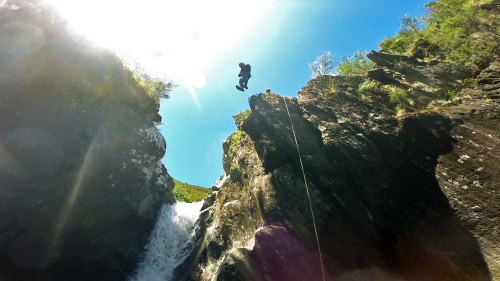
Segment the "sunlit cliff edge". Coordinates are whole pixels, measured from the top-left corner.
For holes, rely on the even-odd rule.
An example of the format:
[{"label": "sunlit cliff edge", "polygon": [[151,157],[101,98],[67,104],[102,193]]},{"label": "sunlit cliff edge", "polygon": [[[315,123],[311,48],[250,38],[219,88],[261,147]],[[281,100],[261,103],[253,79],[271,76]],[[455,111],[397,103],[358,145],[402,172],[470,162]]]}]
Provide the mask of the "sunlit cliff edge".
[{"label": "sunlit cliff edge", "polygon": [[123,280],[134,270],[162,203],[175,201],[172,195],[173,182],[160,160],[165,152],[166,142],[154,125],[160,120],[157,100],[152,99],[129,70],[125,68],[120,59],[110,52],[93,46],[82,38],[67,31],[65,24],[53,11],[29,1],[9,1],[0,11],[0,279],[5,280]]}]

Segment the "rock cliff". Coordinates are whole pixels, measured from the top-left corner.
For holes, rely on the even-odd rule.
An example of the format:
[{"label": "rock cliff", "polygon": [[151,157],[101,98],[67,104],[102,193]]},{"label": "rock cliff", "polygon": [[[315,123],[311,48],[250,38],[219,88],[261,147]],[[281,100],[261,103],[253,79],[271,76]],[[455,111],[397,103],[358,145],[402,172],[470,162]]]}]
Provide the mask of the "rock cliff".
[{"label": "rock cliff", "polygon": [[[202,230],[198,235],[197,246],[188,260],[178,268],[179,280],[354,280],[489,280],[500,277],[498,266],[498,243],[499,207],[498,182],[500,167],[498,149],[500,109],[499,104],[499,61],[494,55],[487,68],[475,70],[448,62],[436,60],[427,62],[412,57],[373,52],[369,56],[378,66],[365,77],[321,76],[312,80],[293,99],[266,92],[249,98],[250,110],[233,116],[238,129],[223,144],[223,159],[224,173],[214,189],[218,190],[207,199],[205,211],[200,219]],[[395,86],[407,93],[402,107],[396,107],[389,94]],[[457,95],[451,102],[436,102],[436,97],[445,94]],[[309,193],[315,221],[314,227],[307,193]],[[318,252],[315,230],[321,247]],[[321,270],[320,256],[325,271]]]},{"label": "rock cliff", "polygon": [[159,121],[158,106],[145,92],[117,57],[108,51],[93,46],[66,30],[65,25],[51,10],[29,1],[9,1],[0,12],[0,280],[125,280],[128,273],[134,270],[162,202],[174,202],[171,192],[173,182],[160,161],[165,152],[166,143],[154,124]]},{"label": "rock cliff", "polygon": [[[322,76],[312,80],[292,99],[271,92],[250,97],[250,110],[233,116],[238,129],[223,143],[223,174],[205,203],[192,254],[176,270],[176,280],[487,280],[500,277],[499,258],[499,130],[500,65],[497,51],[485,64],[474,68],[445,61],[439,56],[427,61],[422,55],[433,50],[416,48],[410,57],[375,51],[367,56],[378,65],[364,77]],[[153,124],[159,121],[158,106],[138,83],[133,74],[113,55],[68,32],[61,21],[49,10],[38,5],[39,1],[9,1],[0,12],[0,280],[124,280],[134,268],[154,222],[154,215],[162,203],[174,201],[171,192],[173,182],[160,161],[167,145]],[[496,1],[484,7],[497,12]],[[440,97],[455,97],[446,102],[436,100]]]}]

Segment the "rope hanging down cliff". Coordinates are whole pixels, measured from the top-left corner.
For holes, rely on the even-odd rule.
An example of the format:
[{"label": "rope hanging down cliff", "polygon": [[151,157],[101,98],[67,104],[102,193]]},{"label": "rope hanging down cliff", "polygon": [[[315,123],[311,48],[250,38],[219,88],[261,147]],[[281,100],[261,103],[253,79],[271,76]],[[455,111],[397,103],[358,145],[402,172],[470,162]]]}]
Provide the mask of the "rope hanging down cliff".
[{"label": "rope hanging down cliff", "polygon": [[290,122],[292,131],[294,138],[296,146],[302,171],[308,199],[310,208],[313,225],[317,244],[319,255],[321,269],[323,280],[324,281],[326,281],[325,277],[324,268],[322,260],[322,256],[320,244],[316,225],[315,218],[312,206],[311,199],[308,186],[303,164],[300,151],[297,140],[292,120],[289,111],[285,97],[283,97],[283,98],[287,112]]}]

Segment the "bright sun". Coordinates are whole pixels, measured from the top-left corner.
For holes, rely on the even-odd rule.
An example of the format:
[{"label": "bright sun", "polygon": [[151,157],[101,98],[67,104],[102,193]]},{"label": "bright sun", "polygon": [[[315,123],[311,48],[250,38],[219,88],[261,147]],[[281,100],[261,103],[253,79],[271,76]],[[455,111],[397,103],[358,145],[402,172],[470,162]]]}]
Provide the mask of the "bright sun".
[{"label": "bright sun", "polygon": [[70,26],[87,37],[96,44],[101,45],[114,51],[125,59],[137,62],[150,72],[184,84],[188,89],[203,88],[206,83],[206,74],[217,58],[229,49],[234,47],[247,32],[250,27],[271,7],[273,0],[254,0],[250,1],[234,0],[112,0],[44,0],[53,4],[68,21]]}]

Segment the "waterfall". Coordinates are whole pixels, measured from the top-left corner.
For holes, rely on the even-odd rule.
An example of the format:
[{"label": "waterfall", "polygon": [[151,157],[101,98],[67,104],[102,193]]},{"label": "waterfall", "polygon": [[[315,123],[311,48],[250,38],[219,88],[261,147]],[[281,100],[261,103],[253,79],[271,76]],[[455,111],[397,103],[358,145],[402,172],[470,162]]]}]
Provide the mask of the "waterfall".
[{"label": "waterfall", "polygon": [[130,278],[129,281],[170,281],[173,276],[173,272],[176,266],[180,264],[187,256],[193,245],[192,237],[194,236],[196,228],[195,224],[200,214],[200,210],[203,204],[203,200],[198,202],[190,203],[178,202],[174,204],[167,204],[162,207],[158,219],[145,248],[145,254],[143,259],[139,264],[138,268],[134,277]]}]

